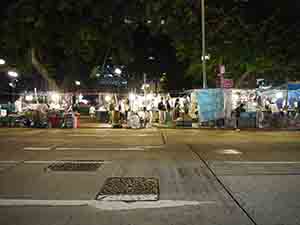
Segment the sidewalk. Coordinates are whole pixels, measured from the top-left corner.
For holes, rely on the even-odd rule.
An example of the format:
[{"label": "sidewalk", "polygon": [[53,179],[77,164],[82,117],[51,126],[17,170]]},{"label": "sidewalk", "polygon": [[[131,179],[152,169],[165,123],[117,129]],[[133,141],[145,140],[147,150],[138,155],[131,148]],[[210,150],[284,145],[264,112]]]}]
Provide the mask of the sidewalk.
[{"label": "sidewalk", "polygon": [[[215,127],[201,126],[197,123],[193,123],[192,126],[193,127],[176,127],[175,124],[171,126],[169,126],[165,124],[153,123],[153,127],[163,129],[187,129],[206,130],[212,130],[229,131],[233,131],[237,130],[233,128],[219,127]],[[241,128],[240,131],[250,131],[257,132],[261,131],[263,132],[270,131],[274,132],[289,131],[300,131],[300,128]]]},{"label": "sidewalk", "polygon": [[80,124],[79,123],[79,128],[90,128],[99,129],[103,128],[104,129],[111,128],[111,124],[105,123],[101,123],[96,120],[97,119],[92,119],[88,116],[80,116],[79,122]]}]

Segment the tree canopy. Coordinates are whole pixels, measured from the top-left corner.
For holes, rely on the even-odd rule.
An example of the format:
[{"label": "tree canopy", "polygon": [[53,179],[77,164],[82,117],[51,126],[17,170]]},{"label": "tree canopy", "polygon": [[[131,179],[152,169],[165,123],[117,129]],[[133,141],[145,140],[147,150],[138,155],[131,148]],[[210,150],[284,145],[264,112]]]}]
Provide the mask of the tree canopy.
[{"label": "tree canopy", "polygon": [[[135,0],[104,0],[100,1],[92,0],[79,1],[75,0],[19,0],[9,5],[6,9],[1,25],[1,51],[13,62],[17,68],[26,73],[38,72],[47,80],[51,89],[63,86],[70,86],[73,80],[77,78],[88,79],[97,66],[102,65],[108,55],[112,56],[114,63],[126,65],[133,72],[138,72],[144,67],[150,66],[149,71],[159,72],[161,66],[140,59],[149,52],[135,42],[136,33],[145,28],[151,36],[159,38],[166,37],[176,51],[176,56],[182,66],[186,67],[186,79],[192,79],[196,83],[200,83],[202,70],[201,54],[201,19],[200,0],[163,0],[157,1]],[[263,76],[277,77],[281,75],[291,74],[297,77],[299,53],[298,47],[299,39],[299,3],[288,1],[283,2],[278,0],[270,2],[266,0],[260,1],[230,1],[222,2],[215,0],[206,1],[206,33],[208,52],[212,57],[208,62],[208,72],[210,85],[214,84],[217,65],[224,64],[239,87],[249,76],[259,74]],[[176,80],[173,74],[169,74],[168,80]],[[164,54],[156,49],[155,55]]]}]

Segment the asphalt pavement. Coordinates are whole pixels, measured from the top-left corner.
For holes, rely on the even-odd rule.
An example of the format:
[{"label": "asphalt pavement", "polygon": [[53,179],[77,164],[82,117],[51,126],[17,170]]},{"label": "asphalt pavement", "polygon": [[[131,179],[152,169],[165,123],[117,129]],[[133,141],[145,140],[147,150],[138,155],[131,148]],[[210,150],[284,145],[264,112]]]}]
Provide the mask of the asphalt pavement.
[{"label": "asphalt pavement", "polygon": [[[92,225],[106,224],[117,225],[169,225],[228,224],[295,225],[300,224],[300,138],[300,132],[270,132],[205,130],[187,129],[143,129],[139,130],[125,129],[26,129],[22,128],[10,129],[0,128],[0,225]],[[118,185],[107,182],[118,179]],[[104,192],[112,195],[102,196]]]}]

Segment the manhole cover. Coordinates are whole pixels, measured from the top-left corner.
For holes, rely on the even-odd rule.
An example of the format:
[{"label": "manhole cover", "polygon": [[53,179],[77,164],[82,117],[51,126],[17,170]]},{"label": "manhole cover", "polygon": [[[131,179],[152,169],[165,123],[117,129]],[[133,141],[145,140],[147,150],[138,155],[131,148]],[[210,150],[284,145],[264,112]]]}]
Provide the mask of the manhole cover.
[{"label": "manhole cover", "polygon": [[116,201],[157,201],[159,198],[159,182],[157,178],[135,177],[115,177],[111,178],[108,178],[96,198],[97,200]]},{"label": "manhole cover", "polygon": [[78,161],[80,162],[71,162],[55,163],[51,165],[47,168],[47,170],[54,171],[76,171],[96,171],[102,164],[99,162],[92,163],[81,161],[83,162]]}]

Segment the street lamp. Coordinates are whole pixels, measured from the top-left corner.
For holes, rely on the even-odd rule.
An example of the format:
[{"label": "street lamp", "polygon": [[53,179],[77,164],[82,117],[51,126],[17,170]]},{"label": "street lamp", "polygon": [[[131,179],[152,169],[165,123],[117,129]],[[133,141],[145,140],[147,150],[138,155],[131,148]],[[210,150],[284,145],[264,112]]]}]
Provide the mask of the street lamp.
[{"label": "street lamp", "polygon": [[82,85],[81,84],[81,82],[79,81],[75,81],[75,85],[78,86]]},{"label": "street lamp", "polygon": [[204,58],[206,60],[210,60],[210,55],[208,54],[209,55],[205,55],[205,57],[202,56],[201,58],[203,62]]},{"label": "street lamp", "polygon": [[0,65],[5,65],[6,63],[7,62],[3,59],[0,59]]},{"label": "street lamp", "polygon": [[203,88],[205,89],[207,88],[207,84],[206,67],[206,57],[205,40],[205,0],[201,0],[201,7],[202,11],[201,15],[202,19],[202,59],[204,56],[204,60],[202,60],[202,64],[203,82]]},{"label": "street lamp", "polygon": [[32,99],[34,99],[32,94],[28,95],[26,95],[25,98],[25,100],[30,102],[34,100]]},{"label": "street lamp", "polygon": [[122,74],[122,70],[118,68],[116,68],[114,72],[118,75],[121,75]]},{"label": "street lamp", "polygon": [[8,75],[13,78],[17,78],[18,77],[18,73],[14,71],[8,71]]},{"label": "street lamp", "polygon": [[109,103],[111,100],[112,99],[110,95],[106,95],[105,97],[105,101]]}]

